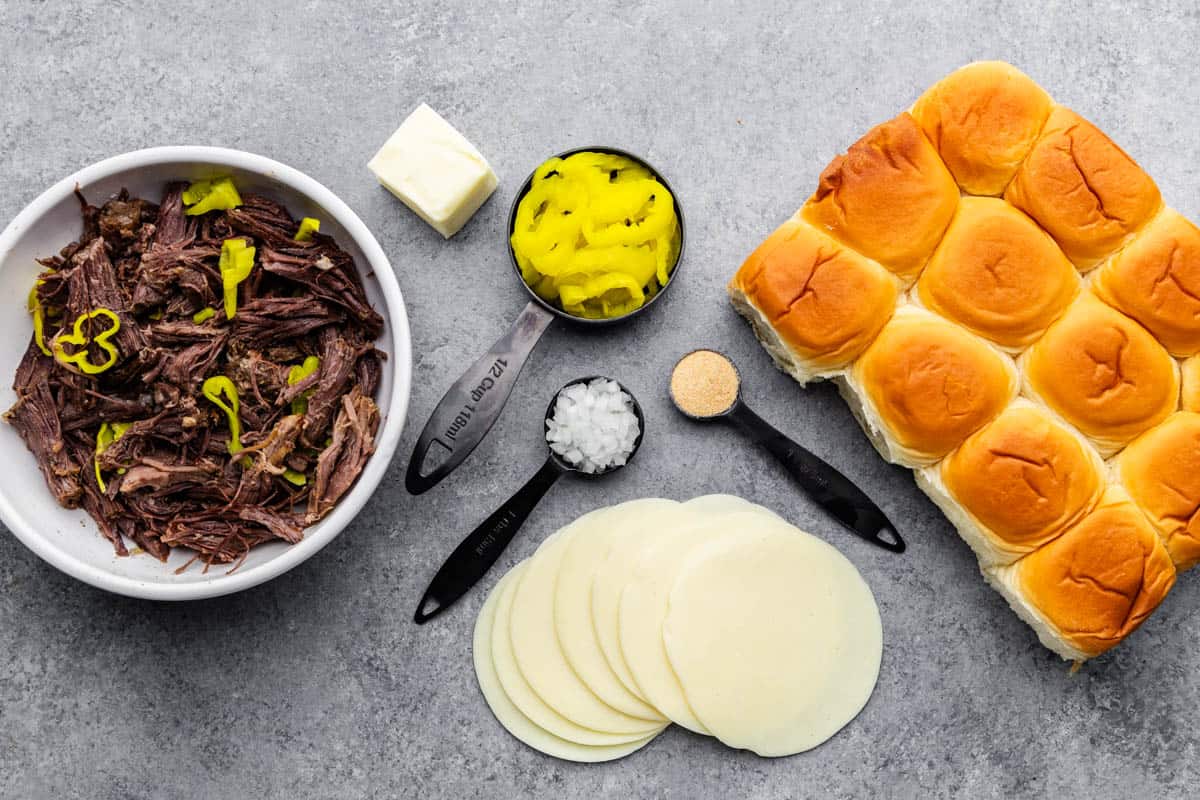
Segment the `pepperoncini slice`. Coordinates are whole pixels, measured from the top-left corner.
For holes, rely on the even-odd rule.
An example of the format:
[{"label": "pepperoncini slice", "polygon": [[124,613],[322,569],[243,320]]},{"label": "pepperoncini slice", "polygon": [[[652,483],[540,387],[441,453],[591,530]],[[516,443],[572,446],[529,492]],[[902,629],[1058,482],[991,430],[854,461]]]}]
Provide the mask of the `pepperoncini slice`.
[{"label": "pepperoncini slice", "polygon": [[240,440],[241,428],[239,415],[240,411],[240,403],[237,390],[232,380],[223,375],[217,375],[206,379],[202,385],[202,395],[224,412],[227,416],[230,432],[230,438],[227,448],[231,455],[235,455],[243,449]]},{"label": "pepperoncini slice", "polygon": [[185,214],[191,216],[200,215],[216,210],[229,210],[242,205],[242,200],[231,178],[223,177],[215,179],[195,182],[189,185],[182,193],[182,200],[185,206]]},{"label": "pepperoncini slice", "polygon": [[[312,355],[305,358],[302,364],[290,367],[287,378],[287,385],[294,385],[319,370],[320,360],[318,356]],[[309,389],[300,396],[293,399],[291,404],[292,414],[301,415],[306,413],[308,405],[308,398],[313,393],[313,389]]]},{"label": "pepperoncini slice", "polygon": [[673,196],[646,166],[620,155],[587,151],[549,160],[536,169],[529,189],[518,204],[510,244],[524,282],[542,299],[560,306],[566,313],[589,318],[613,318],[638,309],[667,284],[680,250],[680,231]]},{"label": "pepperoncini slice", "polygon": [[219,269],[222,280],[224,307],[226,318],[231,321],[236,314],[238,285],[250,275],[254,262],[256,248],[251,246],[242,238],[224,239],[219,259]]},{"label": "pepperoncini slice", "polygon": [[[119,350],[109,341],[120,329],[120,320],[116,313],[109,309],[101,307],[81,314],[76,320],[71,333],[61,332],[51,340],[51,348],[54,359],[67,368],[89,375],[99,374],[111,368],[119,358]],[[98,317],[103,317],[111,323],[110,327],[94,336],[84,332],[83,328],[88,321]],[[105,361],[99,364],[92,363],[87,347],[94,344],[108,356]],[[72,353],[67,353],[64,344],[75,344],[79,349]]]},{"label": "pepperoncini slice", "polygon": [[282,474],[283,478],[294,485],[301,487],[305,486],[307,483],[307,477],[302,473],[293,470],[289,468],[285,468]]},{"label": "pepperoncini slice", "polygon": [[215,316],[215,310],[211,307],[206,307],[192,315],[192,319],[195,324],[201,324]]},{"label": "pepperoncini slice", "polygon": [[305,217],[301,221],[297,231],[294,237],[294,241],[307,242],[312,240],[313,234],[320,231],[320,220],[315,218]]},{"label": "pepperoncini slice", "polygon": [[624,314],[641,306],[645,298],[645,293],[635,278],[622,272],[610,272],[591,277],[578,284],[562,284],[559,290],[564,309],[573,315],[588,318],[605,318]]},{"label": "pepperoncini slice", "polygon": [[101,492],[107,492],[107,485],[103,478],[98,459],[109,447],[115,441],[121,438],[133,423],[127,422],[103,422],[96,436],[94,463],[95,476]]},{"label": "pepperoncini slice", "polygon": [[52,352],[47,346],[44,339],[45,319],[46,314],[39,298],[37,290],[42,281],[38,280],[30,290],[27,300],[27,308],[33,317],[34,338],[36,344],[44,355],[53,356]]}]

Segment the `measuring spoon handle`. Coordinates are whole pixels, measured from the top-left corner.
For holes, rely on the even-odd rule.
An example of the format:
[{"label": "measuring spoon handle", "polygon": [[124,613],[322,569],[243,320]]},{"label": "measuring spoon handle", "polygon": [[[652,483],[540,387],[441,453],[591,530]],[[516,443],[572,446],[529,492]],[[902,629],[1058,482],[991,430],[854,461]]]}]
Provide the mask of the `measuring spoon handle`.
[{"label": "measuring spoon handle", "polygon": [[[526,361],[554,316],[532,300],[522,311],[510,329],[451,386],[433,411],[419,437],[406,471],[405,486],[411,494],[418,495],[432,488],[460,465],[483,439],[500,415]],[[429,472],[423,472],[430,451],[435,445],[446,451],[445,457]]]},{"label": "measuring spoon handle", "polygon": [[416,624],[423,624],[441,613],[468,592],[488,571],[514,537],[540,500],[565,470],[551,457],[514,495],[465,538],[459,544],[435,575],[421,599],[414,617]]},{"label": "measuring spoon handle", "polygon": [[738,402],[728,418],[754,441],[774,455],[797,481],[808,496],[853,533],[892,552],[904,552],[906,544],[886,516],[864,492],[835,468],[783,434],[760,417],[743,403]]}]

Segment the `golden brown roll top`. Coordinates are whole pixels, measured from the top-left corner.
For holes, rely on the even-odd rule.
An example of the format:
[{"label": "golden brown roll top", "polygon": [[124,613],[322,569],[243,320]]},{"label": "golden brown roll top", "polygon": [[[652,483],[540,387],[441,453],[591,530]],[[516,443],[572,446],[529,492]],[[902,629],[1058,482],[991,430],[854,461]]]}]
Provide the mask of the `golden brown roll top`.
[{"label": "golden brown roll top", "polygon": [[752,322],[758,335],[782,366],[801,380],[840,369],[859,355],[884,325],[895,307],[898,291],[896,278],[881,267],[795,217],[781,225],[747,258],[728,287],[735,308]]},{"label": "golden brown roll top", "polygon": [[1069,109],[1057,106],[1050,115],[1040,137],[1005,192],[1005,199],[1031,216],[1052,235],[1069,258],[1081,269],[1090,269],[1116,250],[1158,211],[1162,200],[1155,183],[1131,158],[1096,127]]},{"label": "golden brown roll top", "polygon": [[960,444],[969,435],[999,414],[1016,394],[1017,378],[1014,362],[962,328],[925,311],[910,306],[901,307],[847,374],[847,397],[874,444],[889,461],[908,466],[923,466],[938,460]]},{"label": "golden brown roll top", "polygon": [[1200,351],[1200,229],[1173,209],[1164,209],[1122,250],[1111,259],[1096,273],[1093,289],[1097,295],[1141,323],[1175,355],[1188,356]]},{"label": "golden brown roll top", "polygon": [[1119,489],[1109,489],[1099,505],[1064,533],[1013,564],[985,572],[1021,617],[1034,627],[1043,643],[1066,659],[1086,659],[1109,650],[1136,629],[1161,602],[1175,582],[1176,571],[1165,548],[1141,511]]},{"label": "golden brown roll top", "polygon": [[1052,540],[1099,503],[1106,486],[1102,463],[1096,451],[1080,436],[1051,417],[1045,410],[1019,399],[936,466],[918,479],[977,553],[984,567],[1012,562]]},{"label": "golden brown roll top", "polygon": [[976,195],[1001,195],[1032,148],[1053,106],[1050,96],[1026,75],[1007,63],[995,61],[973,63],[955,71],[927,90],[917,101],[912,110],[913,115],[964,191]]},{"label": "golden brown roll top", "polygon": [[1180,412],[1143,434],[1122,451],[1114,463],[1118,479],[1161,535],[1167,550],[1178,569],[1188,569],[1200,561],[1200,413]]},{"label": "golden brown roll top", "polygon": [[951,221],[958,201],[958,190],[947,168],[911,116],[906,113],[876,127],[829,164],[820,177],[818,188],[800,211],[805,220],[905,279],[915,278]]},{"label": "golden brown roll top", "polygon": [[1026,392],[1045,403],[1089,438],[1105,457],[1113,454],[1140,433],[1165,419],[1177,407],[1179,395],[1178,366],[1161,345],[1139,324],[1089,294],[1082,295],[1022,357]]},{"label": "golden brown roll top", "polygon": [[1021,348],[1036,339],[1067,307],[1079,291],[1080,281],[1077,272],[1048,234],[1023,213],[999,198],[963,197],[954,218],[918,281],[918,295],[923,305],[1006,348]]}]

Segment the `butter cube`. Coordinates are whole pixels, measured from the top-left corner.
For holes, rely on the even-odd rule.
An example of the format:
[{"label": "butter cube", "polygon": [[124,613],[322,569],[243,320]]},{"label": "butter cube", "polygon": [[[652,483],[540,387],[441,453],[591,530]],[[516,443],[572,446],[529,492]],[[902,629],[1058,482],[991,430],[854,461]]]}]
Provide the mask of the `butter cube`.
[{"label": "butter cube", "polygon": [[489,197],[497,186],[497,177],[486,160],[468,140],[428,105],[423,103],[410,114],[370,161],[368,166],[380,183],[447,239],[456,233]]}]

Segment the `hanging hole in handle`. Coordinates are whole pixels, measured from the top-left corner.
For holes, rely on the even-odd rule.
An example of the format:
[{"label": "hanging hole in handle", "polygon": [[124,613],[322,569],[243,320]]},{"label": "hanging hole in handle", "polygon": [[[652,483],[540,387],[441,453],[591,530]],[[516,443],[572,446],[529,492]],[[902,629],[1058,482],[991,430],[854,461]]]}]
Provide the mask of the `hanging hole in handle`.
[{"label": "hanging hole in handle", "polygon": [[906,544],[895,529],[885,526],[876,533],[874,540],[882,547],[896,553],[903,553],[906,549]]},{"label": "hanging hole in handle", "polygon": [[440,601],[426,593],[422,598],[414,615],[414,622],[420,626],[442,613],[448,606],[442,605]]},{"label": "hanging hole in handle", "polygon": [[429,476],[442,466],[453,454],[453,449],[449,447],[438,438],[433,438],[426,449],[419,467],[419,473],[423,476]]}]

